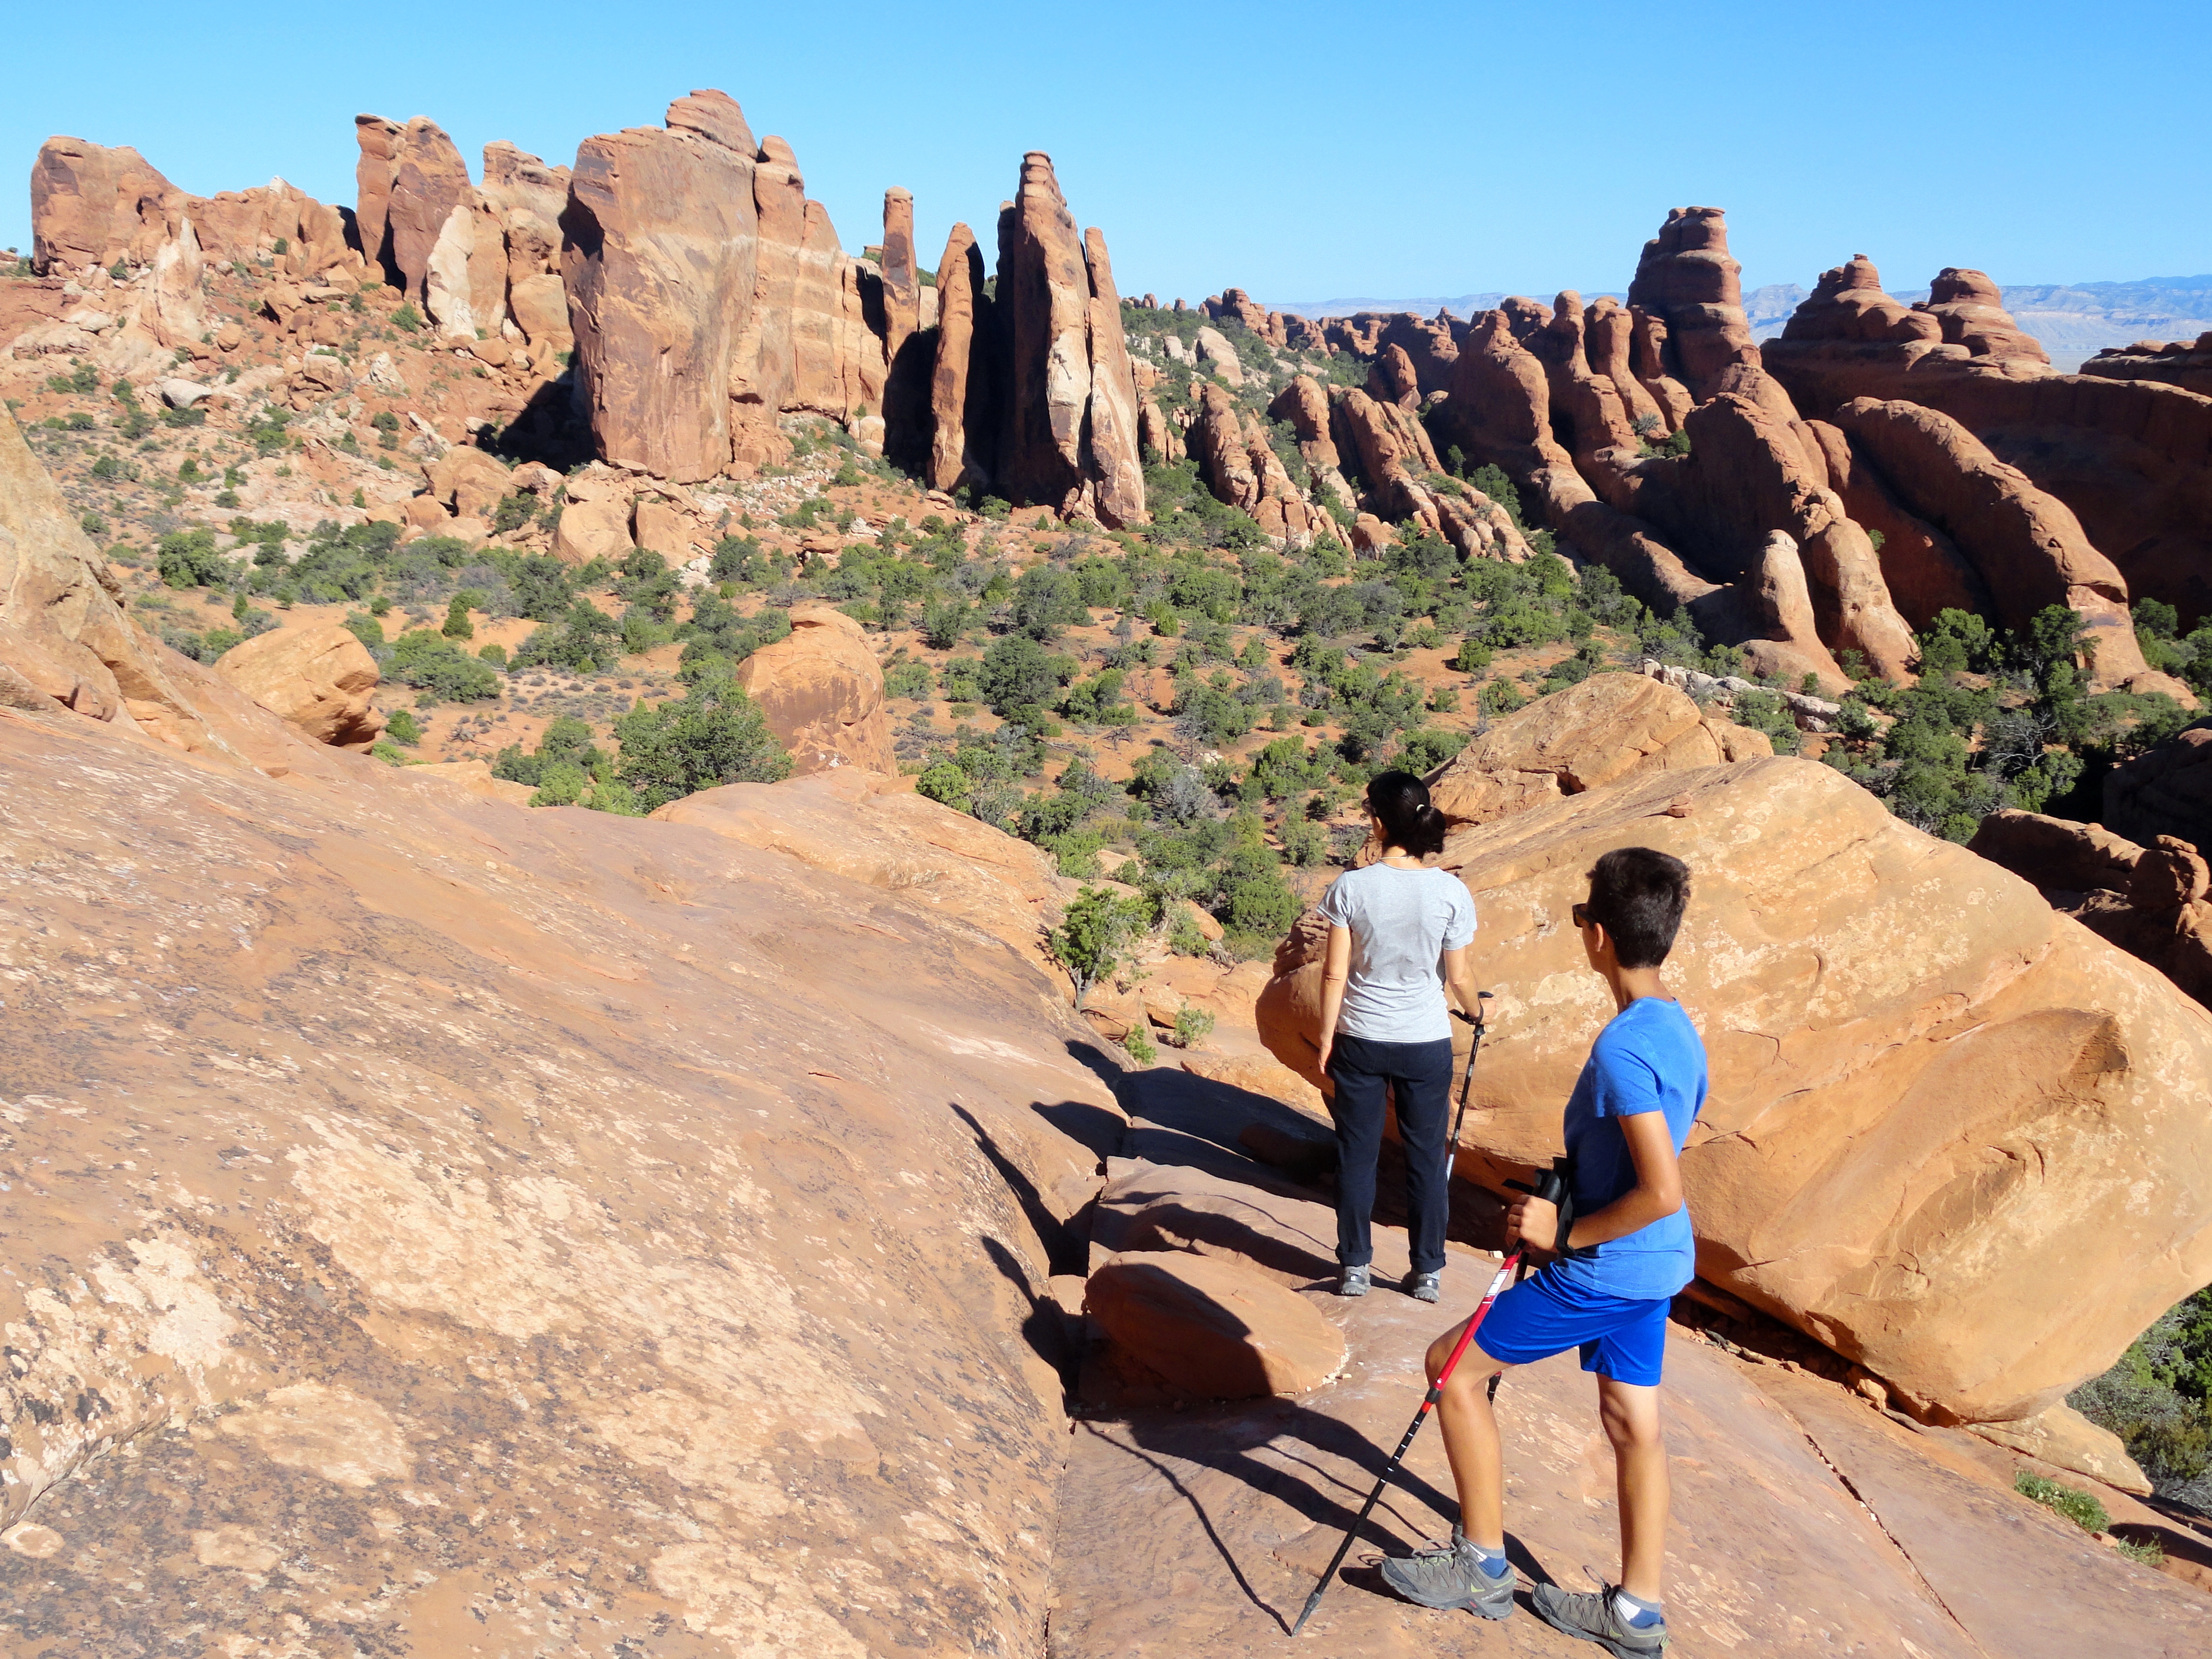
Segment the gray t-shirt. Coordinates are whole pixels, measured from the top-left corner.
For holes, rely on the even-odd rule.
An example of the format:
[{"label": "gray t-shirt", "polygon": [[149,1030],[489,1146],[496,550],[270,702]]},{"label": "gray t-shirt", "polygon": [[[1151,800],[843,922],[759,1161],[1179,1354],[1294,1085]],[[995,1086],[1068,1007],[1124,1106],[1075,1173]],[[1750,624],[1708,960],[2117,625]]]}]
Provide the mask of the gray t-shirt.
[{"label": "gray t-shirt", "polygon": [[1440,968],[1441,952],[1466,946],[1476,928],[1476,915],[1470,891],[1458,876],[1442,869],[1399,869],[1380,863],[1344,872],[1328,889],[1319,907],[1326,921],[1350,929],[1352,942],[1347,981],[1337,1032],[1374,1042],[1425,1042],[1450,1037],[1449,1018]]}]

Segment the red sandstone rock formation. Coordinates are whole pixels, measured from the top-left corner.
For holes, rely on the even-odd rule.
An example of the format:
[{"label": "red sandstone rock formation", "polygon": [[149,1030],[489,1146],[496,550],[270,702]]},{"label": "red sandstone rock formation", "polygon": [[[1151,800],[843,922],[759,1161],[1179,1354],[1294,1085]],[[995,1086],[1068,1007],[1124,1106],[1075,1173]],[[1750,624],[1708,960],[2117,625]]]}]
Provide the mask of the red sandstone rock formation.
[{"label": "red sandstone rock formation", "polygon": [[1752,339],[1741,301],[1739,264],[1729,256],[1724,215],[1716,208],[1691,207],[1673,209],[1657,235],[1646,244],[1629,292],[1629,303],[1666,322],[1668,367],[1699,401],[1712,394],[1717,377],[1731,365],[1760,363],[1759,349]]},{"label": "red sandstone rock formation", "polygon": [[920,288],[914,245],[912,196],[908,191],[895,187],[886,191],[884,201],[884,236],[881,264],[886,323],[885,348],[887,359],[895,360],[906,341],[920,325]]},{"label": "red sandstone rock formation", "polygon": [[1178,1251],[1143,1250],[1116,1255],[1090,1275],[1084,1306],[1118,1350],[1189,1397],[1234,1399],[1304,1393],[1334,1377],[1346,1363],[1344,1337],[1305,1300],[1243,1263]]},{"label": "red sandstone rock formation", "polygon": [[1269,418],[1289,422],[1296,433],[1299,451],[1312,475],[1316,493],[1326,496],[1336,509],[1348,514],[1356,510],[1352,493],[1341,471],[1341,456],[1331,436],[1331,417],[1328,396],[1310,375],[1295,376],[1268,406]]},{"label": "red sandstone rock formation", "polygon": [[1592,303],[1585,313],[1585,356],[1591,369],[1612,386],[1635,432],[1655,438],[1672,431],[1679,422],[1671,420],[1650,388],[1637,377],[1632,366],[1635,319],[1633,314],[1610,298],[1602,296]]},{"label": "red sandstone rock formation", "polygon": [[1666,324],[1639,308],[1631,307],[1630,313],[1633,322],[1632,352],[1634,374],[1660,410],[1668,431],[1678,430],[1693,402],[1687,390],[1666,368],[1666,346],[1668,337]]},{"label": "red sandstone rock formation", "polygon": [[1489,727],[1455,757],[1426,776],[1435,805],[1454,825],[1485,823],[1656,770],[1683,771],[1772,755],[1771,739],[1699,707],[1685,691],[1640,675],[1603,672],[1559,692],[1541,696]]},{"label": "red sandstone rock formation", "polygon": [[1914,307],[1915,311],[1936,319],[1944,342],[1964,346],[1976,357],[2015,359],[2047,366],[2051,359],[2038,342],[2021,330],[2002,305],[2000,289],[1984,271],[1948,266],[1933,279],[1929,300]]},{"label": "red sandstone rock formation", "polygon": [[2034,884],[2053,907],[2079,921],[2100,937],[2156,969],[2198,1003],[2212,1006],[2212,887],[2205,859],[2185,840],[2161,834],[2149,847],[2141,846],[2103,828],[2007,809],[1985,817],[1967,848]]},{"label": "red sandstone rock formation", "polygon": [[1318,533],[1335,534],[1335,526],[1327,509],[1307,501],[1272,447],[1267,428],[1258,418],[1241,410],[1225,390],[1212,382],[1200,382],[1199,415],[1188,431],[1189,449],[1215,497],[1249,514],[1272,538],[1297,546],[1308,545]]},{"label": "red sandstone rock formation", "polygon": [[732,455],[730,371],[735,348],[750,317],[757,276],[757,216],[753,191],[754,144],[736,103],[720,93],[696,93],[672,105],[665,130],[633,129],[586,139],[580,149],[567,216],[563,270],[575,326],[578,384],[600,456],[682,483],[704,479],[726,471]]},{"label": "red sandstone rock formation", "polygon": [[1899,613],[1915,630],[1927,629],[1943,609],[1960,609],[1984,617],[1996,614],[1989,590],[1979,572],[1958,550],[1948,536],[1908,510],[1884,483],[1877,468],[1856,455],[1844,433],[1827,422],[1802,422],[1796,426],[1800,448],[1809,463],[1817,461],[1826,485],[1838,495],[1850,517],[1869,532],[1883,537],[1877,554],[1885,585]]},{"label": "red sandstone rock formation", "polygon": [[1804,413],[1820,417],[1856,398],[1909,401],[1942,410],[2074,511],[2091,541],[2117,565],[2130,590],[2174,603],[2190,626],[2212,609],[2212,399],[2169,386],[2092,375],[2058,375],[1999,328],[1961,329],[1961,343],[1941,338],[1942,319],[1903,307],[1881,291],[1874,269],[1862,258],[1823,276],[1821,289],[1765,350],[1766,363]]},{"label": "red sandstone rock formation", "polygon": [[396,180],[404,129],[398,124],[378,115],[365,113],[356,116],[356,134],[360,154],[356,167],[356,232],[366,262],[372,272],[381,271],[386,283],[398,287],[402,282],[392,255],[389,216],[390,198]]},{"label": "red sandstone rock formation", "polygon": [[315,741],[341,749],[368,750],[383,732],[386,720],[371,700],[380,677],[376,660],[351,631],[335,623],[305,628],[275,630],[234,647],[212,665],[216,674]]},{"label": "red sandstone rock formation", "polygon": [[988,402],[990,386],[988,362],[977,374],[975,342],[989,337],[981,253],[968,225],[954,225],[938,270],[939,331],[932,385],[933,444],[927,477],[933,488],[948,492],[965,485],[988,485],[990,468],[975,447],[989,441],[994,421]]},{"label": "red sandstone rock formation", "polygon": [[471,200],[474,195],[465,160],[446,131],[427,118],[416,116],[408,122],[398,143],[397,164],[386,213],[392,262],[409,297],[421,301],[432,253],[456,207]]},{"label": "red sandstone rock formation", "polygon": [[1133,386],[1103,236],[1079,237],[1045,153],[1025,155],[1018,199],[1001,214],[995,309],[1006,378],[999,392],[1000,428],[994,467],[996,487],[1012,501],[1046,505],[1064,514],[1087,511],[1110,526],[1141,521],[1145,512]]},{"label": "red sandstone rock formation", "polygon": [[1419,410],[1422,392],[1412,360],[1401,346],[1394,343],[1383,346],[1370,368],[1365,390],[1377,403],[1394,404],[1408,411]]},{"label": "red sandstone rock formation", "polygon": [[760,648],[739,664],[734,678],[760,706],[767,722],[793,757],[795,772],[801,775],[848,766],[891,775],[898,769],[884,705],[882,672],[861,625],[830,605],[808,603],[792,608],[793,631],[786,639]]},{"label": "red sandstone rock formation", "polygon": [[70,137],[53,137],[43,143],[33,167],[30,183],[33,266],[42,274],[55,270],[70,274],[87,265],[108,265],[121,258],[149,264],[155,248],[170,233],[168,207],[183,194],[132,148],[107,148]]},{"label": "red sandstone rock formation", "polygon": [[542,274],[558,275],[562,234],[559,222],[568,196],[570,168],[550,165],[506,141],[495,141],[483,147],[481,196],[496,215],[502,233],[510,290]]},{"label": "red sandstone rock formation", "polygon": [[281,180],[251,190],[196,198],[173,185],[131,148],[112,149],[58,137],[43,144],[32,169],[33,262],[37,270],[70,275],[124,259],[139,264],[153,264],[159,249],[191,223],[199,248],[216,260],[254,259],[271,253],[281,238],[286,251],[272,259],[277,271],[287,276],[311,276],[353,261],[342,215]]},{"label": "red sandstone rock formation", "polygon": [[1700,574],[1720,582],[1756,581],[1772,534],[1787,536],[1802,562],[1812,605],[1813,631],[1786,636],[1827,681],[1833,664],[1820,660],[1832,651],[1857,650],[1874,670],[1895,680],[1908,677],[1918,657],[1911,628],[1893,604],[1875,548],[1838,493],[1826,487],[1821,463],[1808,464],[1798,435],[1747,398],[1724,393],[1694,409],[1686,424],[1692,448],[1685,458],[1645,464],[1638,469],[1630,508],[1655,523],[1679,545],[1696,547]]},{"label": "red sandstone rock formation", "polygon": [[2192,341],[2158,342],[2141,341],[2124,347],[2107,347],[2081,365],[2081,374],[2104,379],[2156,381],[2212,398],[2212,331]]},{"label": "red sandstone rock formation", "polygon": [[2049,605],[2070,605],[2088,623],[2097,683],[2125,685],[2150,674],[2135,638],[2125,582],[2116,568],[2091,544],[2071,510],[2017,470],[2001,462],[1964,426],[1940,411],[1909,403],[1855,399],[1834,413],[1834,424],[1876,465],[1892,492],[1917,515],[1943,532],[1981,574],[2002,624],[2025,635],[2036,612]]},{"label": "red sandstone rock formation", "polygon": [[2108,774],[2103,789],[2104,819],[2117,832],[2147,842],[2166,835],[2179,837],[2201,848],[2212,848],[2212,720],[2199,721]]}]

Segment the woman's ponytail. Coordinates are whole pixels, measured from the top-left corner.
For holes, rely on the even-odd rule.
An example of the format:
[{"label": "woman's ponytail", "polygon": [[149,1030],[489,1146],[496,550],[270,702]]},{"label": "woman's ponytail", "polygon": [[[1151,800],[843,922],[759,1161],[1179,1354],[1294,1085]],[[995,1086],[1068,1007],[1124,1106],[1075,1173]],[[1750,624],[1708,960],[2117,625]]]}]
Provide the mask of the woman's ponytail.
[{"label": "woman's ponytail", "polygon": [[1400,846],[1416,856],[1425,857],[1443,851],[1449,822],[1431,803],[1428,788],[1419,778],[1406,772],[1394,770],[1377,775],[1367,787],[1367,808],[1382,823],[1388,845]]}]

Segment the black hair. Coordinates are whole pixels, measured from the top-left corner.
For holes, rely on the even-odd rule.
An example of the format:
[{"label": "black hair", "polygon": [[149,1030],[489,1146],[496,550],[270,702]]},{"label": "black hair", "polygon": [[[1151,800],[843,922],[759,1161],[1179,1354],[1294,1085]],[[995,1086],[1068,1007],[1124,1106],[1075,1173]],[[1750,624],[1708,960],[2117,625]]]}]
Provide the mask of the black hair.
[{"label": "black hair", "polygon": [[1680,860],[1650,848],[1629,847],[1603,853],[1589,872],[1589,893],[1586,911],[1613,939],[1621,967],[1632,969],[1658,968],[1669,954],[1690,895],[1690,870]]},{"label": "black hair", "polygon": [[1382,822],[1387,845],[1397,846],[1417,856],[1427,856],[1443,850],[1449,824],[1444,816],[1431,804],[1430,791],[1419,778],[1405,771],[1393,770],[1379,774],[1368,783],[1366,793],[1368,810]]}]

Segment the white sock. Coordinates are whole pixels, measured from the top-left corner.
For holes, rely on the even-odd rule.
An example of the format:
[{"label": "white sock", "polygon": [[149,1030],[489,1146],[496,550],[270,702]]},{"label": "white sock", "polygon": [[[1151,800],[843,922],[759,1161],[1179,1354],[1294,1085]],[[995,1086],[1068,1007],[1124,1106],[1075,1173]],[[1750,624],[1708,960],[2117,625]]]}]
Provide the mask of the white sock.
[{"label": "white sock", "polygon": [[1613,1607],[1616,1615],[1623,1623],[1638,1627],[1645,1627],[1664,1620],[1661,1603],[1644,1601],[1630,1595],[1623,1589],[1615,1589]]}]

